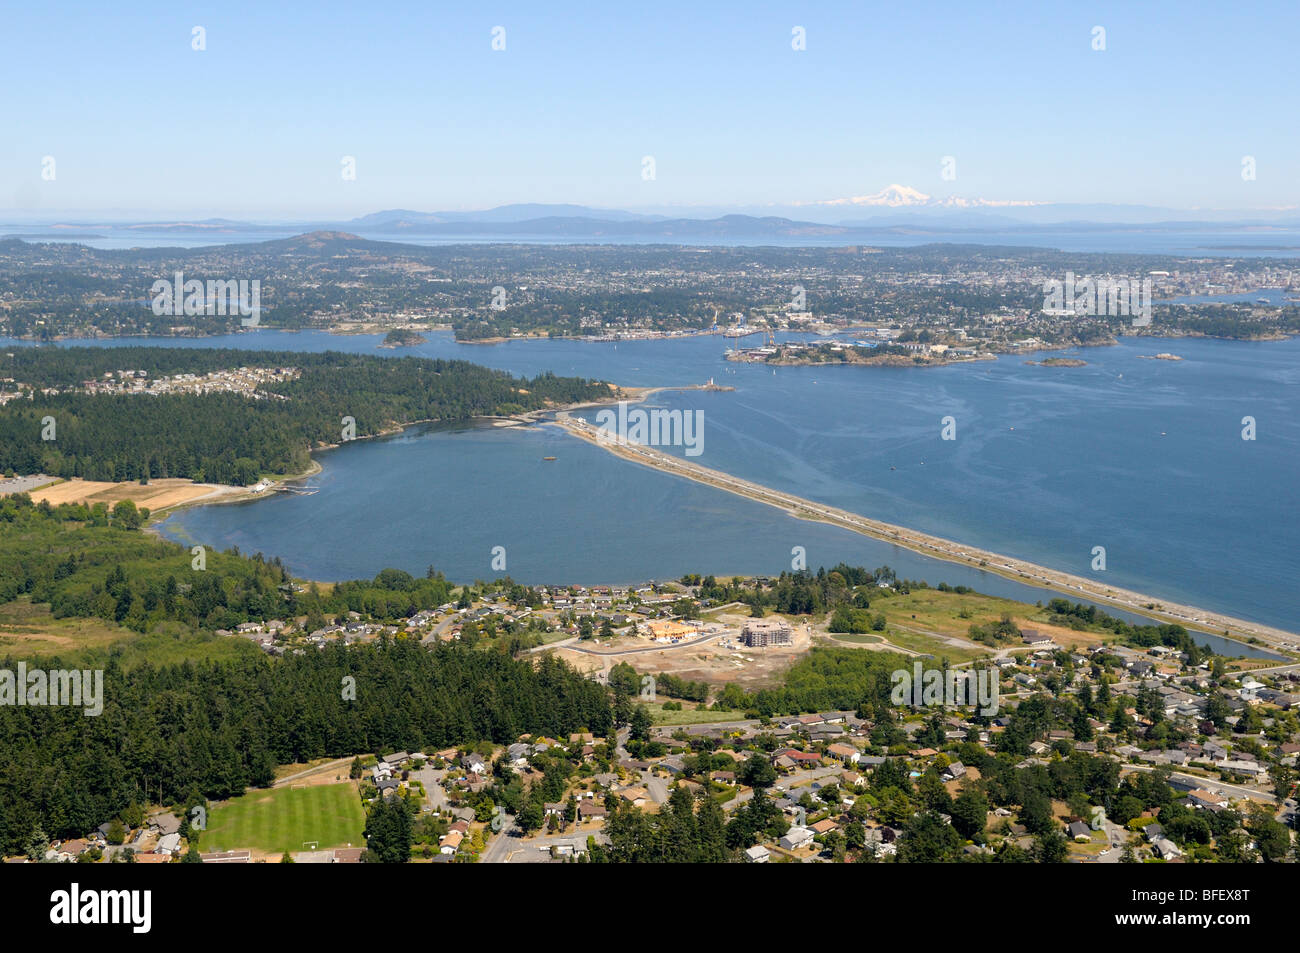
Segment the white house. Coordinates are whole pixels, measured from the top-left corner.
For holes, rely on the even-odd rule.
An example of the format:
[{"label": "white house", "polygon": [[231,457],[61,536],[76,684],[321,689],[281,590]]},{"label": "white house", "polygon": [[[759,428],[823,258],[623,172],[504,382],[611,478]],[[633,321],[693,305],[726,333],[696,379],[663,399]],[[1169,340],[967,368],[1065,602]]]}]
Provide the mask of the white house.
[{"label": "white house", "polygon": [[806,827],[794,826],[779,840],[779,845],[785,850],[795,850],[805,846],[812,842],[814,837],[813,831]]}]

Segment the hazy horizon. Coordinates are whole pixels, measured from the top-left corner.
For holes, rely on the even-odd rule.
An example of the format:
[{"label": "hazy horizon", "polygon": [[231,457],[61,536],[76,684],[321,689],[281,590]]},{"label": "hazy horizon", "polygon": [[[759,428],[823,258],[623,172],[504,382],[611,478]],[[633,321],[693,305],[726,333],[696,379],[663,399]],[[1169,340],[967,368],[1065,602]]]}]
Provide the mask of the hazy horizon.
[{"label": "hazy horizon", "polygon": [[74,2],[52,32],[48,8],[11,10],[1,47],[0,74],[12,90],[9,147],[0,158],[0,217],[28,221],[84,217],[340,221],[394,207],[428,212],[556,202],[695,217],[704,210],[804,209],[808,221],[863,211],[851,201],[897,183],[935,198],[993,202],[979,210],[998,215],[1011,203],[1104,204],[1182,210],[1271,211],[1300,207],[1300,153],[1289,117],[1297,10],[1281,3],[1235,18],[1200,3],[1133,8],[1103,2],[1084,14],[1021,3],[1000,6],[997,19],[949,5],[891,11],[889,25],[851,4],[831,4],[813,13],[770,3],[705,11],[677,2],[617,13],[580,4],[556,12],[509,4],[484,12],[339,8],[338,16],[296,4],[270,10],[249,4],[184,15],[155,2],[122,12]]}]

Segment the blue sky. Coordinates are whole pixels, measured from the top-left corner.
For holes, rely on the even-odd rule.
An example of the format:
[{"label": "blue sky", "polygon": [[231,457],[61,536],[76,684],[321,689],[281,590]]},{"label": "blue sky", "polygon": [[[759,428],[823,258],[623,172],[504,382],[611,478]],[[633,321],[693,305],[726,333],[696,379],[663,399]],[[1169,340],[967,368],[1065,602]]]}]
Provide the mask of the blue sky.
[{"label": "blue sky", "polygon": [[[41,216],[72,212],[216,215],[250,218],[351,216],[385,208],[464,209],[527,201],[633,208],[756,206],[825,200],[872,193],[895,181],[938,196],[1216,208],[1265,208],[1300,204],[1300,143],[1295,120],[1300,14],[1293,2],[1229,8],[1193,3],[991,3],[467,4],[459,11],[432,4],[167,3],[10,5],[0,37],[5,133],[0,148],[0,212]],[[941,156],[955,156],[957,180],[941,179]],[[806,28],[807,51],[791,50],[791,29]],[[356,157],[356,181],[340,176],[342,156]],[[1243,182],[1241,161],[1255,156],[1258,178]],[[506,50],[491,50],[491,29],[505,27]],[[1092,28],[1106,28],[1106,51],[1092,50]],[[195,25],[206,29],[206,50],[190,48]],[[656,158],[655,180],[640,175],[646,154]],[[44,156],[55,159],[55,180],[41,178]]]}]

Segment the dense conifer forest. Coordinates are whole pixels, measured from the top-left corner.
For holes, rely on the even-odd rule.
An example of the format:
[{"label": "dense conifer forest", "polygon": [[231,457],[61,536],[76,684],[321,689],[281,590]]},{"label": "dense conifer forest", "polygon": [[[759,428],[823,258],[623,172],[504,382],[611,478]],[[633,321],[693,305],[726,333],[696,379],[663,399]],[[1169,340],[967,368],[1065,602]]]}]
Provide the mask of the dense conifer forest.
[{"label": "dense conifer forest", "polygon": [[[309,465],[309,450],[344,440],[344,417],[354,421],[354,437],[366,437],[415,421],[466,421],[478,416],[502,416],[609,397],[612,389],[600,382],[545,374],[527,380],[465,362],[346,354],[132,347],[128,348],[20,348],[0,359],[3,375],[34,390],[33,400],[16,399],[0,406],[0,471],[119,482],[174,477],[214,483],[249,485],[265,475],[301,474]],[[266,385],[257,398],[238,393],[174,394],[90,394],[79,391],[83,384],[119,370],[143,370],[150,379],[181,373],[204,374],[239,367],[292,367],[301,371],[296,378]],[[53,418],[53,439],[48,439],[47,418]]]}]

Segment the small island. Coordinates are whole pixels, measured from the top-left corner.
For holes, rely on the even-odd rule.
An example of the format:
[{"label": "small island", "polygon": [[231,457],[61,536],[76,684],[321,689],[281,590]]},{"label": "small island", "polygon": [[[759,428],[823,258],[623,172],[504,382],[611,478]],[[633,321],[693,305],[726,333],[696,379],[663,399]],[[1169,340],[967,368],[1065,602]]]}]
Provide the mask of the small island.
[{"label": "small island", "polygon": [[726,360],[736,362],[759,363],[784,366],[813,366],[841,364],[896,367],[937,366],[981,360],[993,360],[995,355],[968,347],[951,347],[943,345],[905,344],[886,344],[867,346],[834,342],[819,342],[805,343],[784,342],[780,344],[761,347],[728,350],[725,355]]},{"label": "small island", "polygon": [[1140,359],[1173,361],[1180,361],[1184,359],[1180,356],[1165,352],[1154,355],[1139,355]]},{"label": "small island", "polygon": [[389,349],[414,346],[426,342],[427,338],[414,330],[398,328],[389,331],[379,347]]},{"label": "small island", "polygon": [[1086,366],[1087,362],[1083,360],[1075,358],[1063,358],[1055,357],[1048,358],[1040,362],[1030,361],[1023,362],[1029,366],[1054,367],[1079,367]]}]

